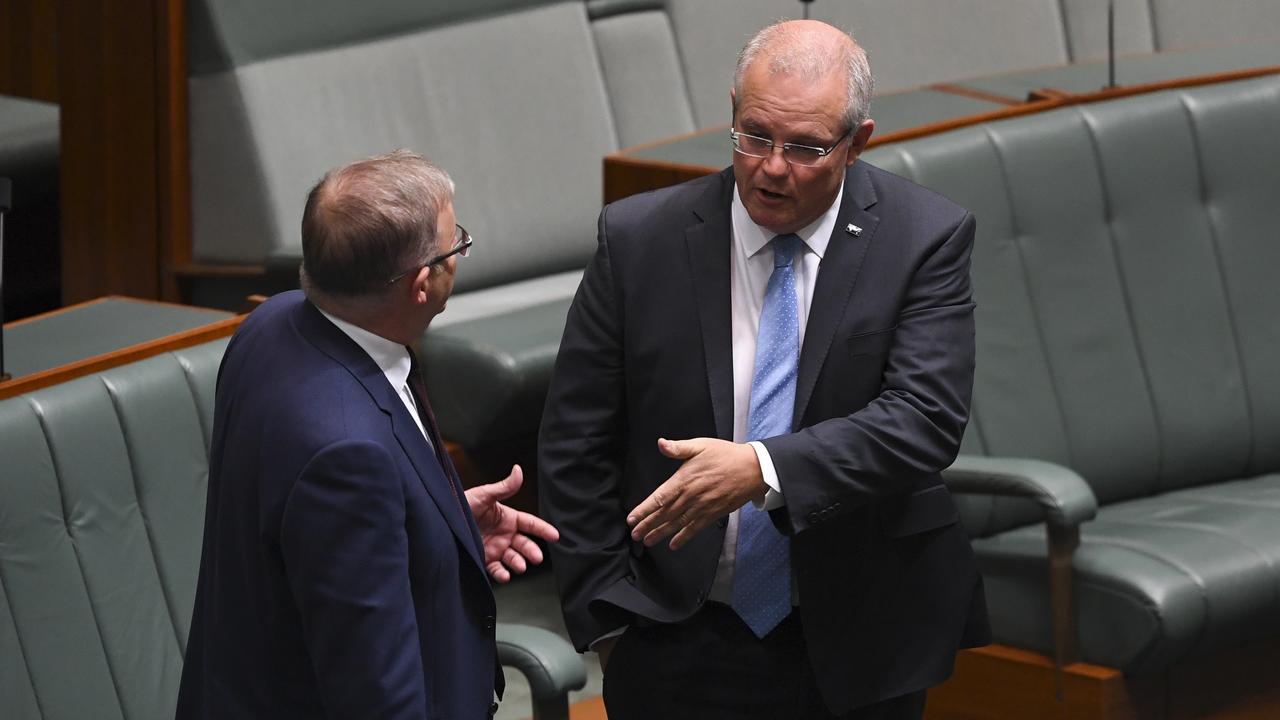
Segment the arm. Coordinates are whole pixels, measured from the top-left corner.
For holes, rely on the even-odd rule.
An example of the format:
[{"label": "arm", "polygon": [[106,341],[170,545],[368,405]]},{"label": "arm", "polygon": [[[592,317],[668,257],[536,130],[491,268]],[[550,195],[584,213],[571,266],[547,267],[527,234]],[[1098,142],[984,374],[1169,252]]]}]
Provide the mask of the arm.
[{"label": "arm", "polygon": [[551,548],[567,627],[576,648],[583,651],[589,643],[631,622],[631,614],[617,607],[590,604],[602,591],[626,576],[629,570],[627,535],[621,502],[625,409],[621,309],[615,289],[606,226],[607,209],[601,214],[598,249],[587,269],[569,312],[542,420],[539,441],[539,504],[544,516],[560,530],[562,540]]},{"label": "arm", "polygon": [[[906,289],[884,365],[880,394],[863,408],[763,442],[777,474],[785,500],[786,528],[795,533],[867,503],[874,497],[910,487],[913,479],[933,476],[954,460],[967,419],[974,369],[974,322],[969,277],[969,258],[976,228],[972,215],[966,213],[922,257]],[[707,525],[750,500],[761,500],[766,490],[758,458],[748,446],[707,438],[697,438],[676,443],[662,452],[685,461],[678,471],[627,516],[634,535],[650,545],[671,534],[674,549]]]},{"label": "arm", "polygon": [[368,442],[343,441],[324,448],[306,465],[287,499],[280,530],[280,542],[288,584],[300,617],[302,632],[328,716],[338,718],[423,717],[426,711],[423,665],[408,569],[408,540],[405,530],[405,503],[394,462],[382,447]]},{"label": "arm", "polygon": [[[775,463],[787,502],[785,511],[794,533],[836,517],[875,498],[911,488],[915,479],[933,477],[954,460],[968,419],[975,361],[975,330],[969,268],[975,230],[974,217],[966,212],[945,238],[924,255],[909,282],[884,363],[880,393],[874,400],[848,415],[835,417],[792,433],[763,441]],[[835,501],[841,505],[819,519],[815,513],[831,508]]]}]

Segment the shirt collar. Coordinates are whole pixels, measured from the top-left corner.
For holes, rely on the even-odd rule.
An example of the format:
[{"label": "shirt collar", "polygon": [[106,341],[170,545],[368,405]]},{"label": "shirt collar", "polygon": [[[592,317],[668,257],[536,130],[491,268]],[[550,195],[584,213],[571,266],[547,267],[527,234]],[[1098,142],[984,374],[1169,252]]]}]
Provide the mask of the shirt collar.
[{"label": "shirt collar", "polygon": [[405,346],[375,334],[335,316],[324,310],[316,307],[322,314],[366,352],[382,371],[393,388],[398,390],[406,384],[411,368],[411,358],[408,350]]},{"label": "shirt collar", "polygon": [[[741,199],[735,182],[731,210],[731,219],[734,233],[740,240],[748,258],[753,257],[759,252],[775,237],[775,233],[760,226],[752,221]],[[843,195],[843,183],[841,183],[833,202],[829,208],[817,219],[796,233],[806,245],[819,259],[823,257],[833,231],[836,225]]]}]

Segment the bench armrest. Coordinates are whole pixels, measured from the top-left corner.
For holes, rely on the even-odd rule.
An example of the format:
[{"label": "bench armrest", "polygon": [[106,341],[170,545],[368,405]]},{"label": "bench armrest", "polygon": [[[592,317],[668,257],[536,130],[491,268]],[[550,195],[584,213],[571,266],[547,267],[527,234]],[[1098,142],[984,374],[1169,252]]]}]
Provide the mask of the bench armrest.
[{"label": "bench armrest", "polygon": [[1054,645],[1055,682],[1058,700],[1062,700],[1064,689],[1063,667],[1079,659],[1074,607],[1073,576],[1073,555],[1080,542],[1080,525],[1097,516],[1097,500],[1090,487],[1077,473],[1065,467],[1044,461],[996,457],[960,456],[951,467],[942,472],[948,488],[959,494],[981,494],[1022,497],[1035,501],[1044,512],[1047,536],[1051,623]]},{"label": "bench armrest", "polygon": [[501,665],[515,668],[528,680],[533,700],[535,720],[568,720],[568,691],[582,689],[586,683],[586,670],[582,658],[565,639],[547,630],[526,625],[499,623],[496,629],[498,659]]},{"label": "bench armrest", "polygon": [[1096,516],[1098,504],[1091,488],[1077,473],[1063,466],[1038,460],[962,455],[942,473],[948,488],[959,494],[980,494],[1021,497],[1035,501],[1045,513],[1046,523],[1053,527],[1063,528],[1076,527]]}]

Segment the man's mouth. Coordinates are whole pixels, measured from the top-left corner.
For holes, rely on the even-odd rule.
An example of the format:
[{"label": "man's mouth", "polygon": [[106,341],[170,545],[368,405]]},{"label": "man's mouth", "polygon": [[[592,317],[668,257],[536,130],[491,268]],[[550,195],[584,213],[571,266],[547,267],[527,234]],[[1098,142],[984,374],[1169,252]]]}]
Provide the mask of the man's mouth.
[{"label": "man's mouth", "polygon": [[780,200],[786,197],[784,194],[762,188],[758,188],[759,193],[769,200]]}]

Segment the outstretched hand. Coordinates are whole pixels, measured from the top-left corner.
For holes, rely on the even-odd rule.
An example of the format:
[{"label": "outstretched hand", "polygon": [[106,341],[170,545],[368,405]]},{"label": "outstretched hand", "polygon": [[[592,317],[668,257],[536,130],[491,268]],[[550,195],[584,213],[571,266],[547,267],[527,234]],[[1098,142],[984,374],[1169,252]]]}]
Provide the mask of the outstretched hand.
[{"label": "outstretched hand", "polygon": [[519,465],[514,465],[510,474],[500,481],[467,489],[465,495],[482,537],[486,570],[497,583],[505,583],[511,579],[511,573],[524,573],[529,564],[536,565],[542,562],[543,554],[533,537],[553,542],[560,538],[556,527],[530,513],[516,510],[500,502],[511,497],[522,487],[523,473]]},{"label": "outstretched hand", "polygon": [[678,470],[646,499],[628,514],[627,523],[632,527],[631,538],[650,546],[674,534],[670,543],[671,550],[678,549],[710,523],[729,514],[750,500],[762,498],[767,490],[755,450],[748,445],[711,438],[694,438],[680,441],[658,439],[658,449],[667,457],[684,461]]}]

